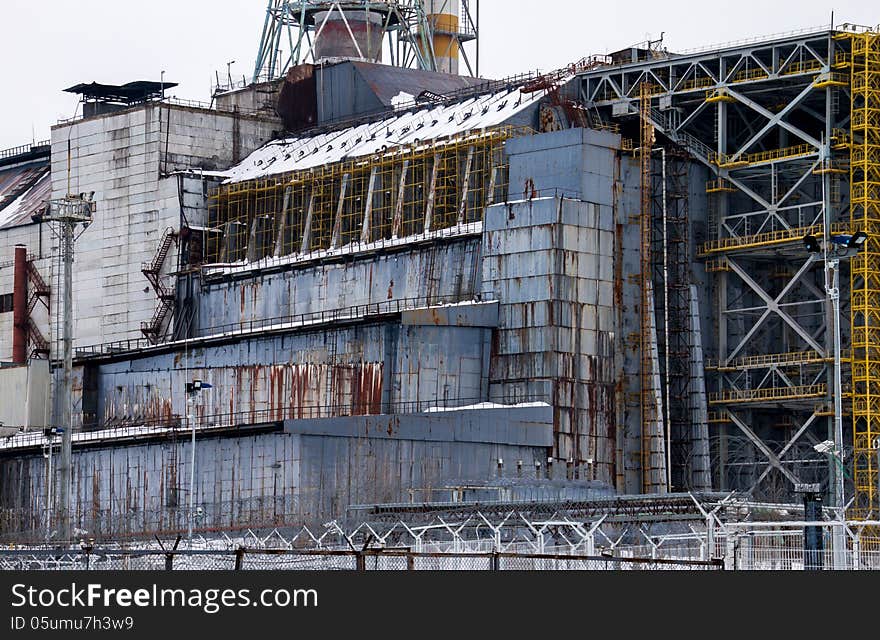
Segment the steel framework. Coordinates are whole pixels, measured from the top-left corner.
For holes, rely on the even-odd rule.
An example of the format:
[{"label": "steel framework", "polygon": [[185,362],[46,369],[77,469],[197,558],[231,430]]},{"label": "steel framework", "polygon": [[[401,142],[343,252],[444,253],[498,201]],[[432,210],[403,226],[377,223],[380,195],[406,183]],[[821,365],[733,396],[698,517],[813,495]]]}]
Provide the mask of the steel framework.
[{"label": "steel framework", "polygon": [[[820,259],[805,252],[800,242],[807,233],[823,236],[863,229],[872,237],[866,253],[851,264],[851,292],[841,291],[843,313],[850,315],[844,333],[844,413],[853,413],[854,441],[841,443],[843,451],[852,450],[856,517],[880,514],[876,449],[880,432],[880,225],[880,43],[875,29],[845,25],[837,29],[822,28],[743,45],[658,58],[586,71],[579,76],[581,99],[604,119],[617,121],[635,139],[638,116],[647,109],[658,138],[685,148],[705,176],[705,196],[690,188],[691,216],[699,215],[693,203],[696,197],[706,197],[705,233],[695,220],[690,231],[706,240],[697,249],[711,283],[717,329],[709,355],[711,425],[718,431],[718,487],[761,492],[781,478],[794,485],[815,474],[815,459],[804,465],[783,463],[782,456],[800,442],[833,439],[833,346],[831,305]],[[724,451],[729,429],[736,429],[752,444],[755,460],[764,459],[750,474],[728,472]],[[649,107],[641,94],[647,83],[652,86]]]},{"label": "steel framework", "polygon": [[[325,25],[316,15],[324,12],[328,15],[338,12],[350,33],[350,28],[343,12],[357,11],[368,12],[381,18],[382,40],[390,56],[388,61],[392,66],[411,67],[433,71],[438,70],[437,57],[443,53],[434,51],[434,32],[449,36],[459,49],[459,54],[471,76],[479,76],[478,53],[473,62],[464,44],[477,40],[479,35],[479,0],[461,0],[461,20],[459,31],[453,34],[442,32],[441,26],[427,14],[423,0],[268,0],[265,22],[259,44],[253,78],[253,82],[270,80],[283,76],[291,66],[315,61],[315,42]],[[361,52],[363,58],[381,59],[381,52]]]},{"label": "steel framework", "polygon": [[206,243],[206,256],[209,263],[236,263],[243,260],[254,263],[269,259],[405,238],[481,222],[486,207],[503,200],[507,189],[508,171],[502,143],[529,130],[511,127],[499,127],[407,146],[366,157],[268,178],[224,185],[216,189],[209,198],[209,223],[218,232],[210,234]]},{"label": "steel framework", "polygon": [[877,450],[880,446],[880,34],[869,30],[838,34],[838,41],[849,46],[849,56],[843,59],[843,67],[849,69],[851,78],[850,195],[850,221],[853,229],[865,231],[869,236],[866,248],[853,262],[851,271],[852,391],[855,502],[854,507],[857,515],[866,518],[878,513],[878,483]]}]

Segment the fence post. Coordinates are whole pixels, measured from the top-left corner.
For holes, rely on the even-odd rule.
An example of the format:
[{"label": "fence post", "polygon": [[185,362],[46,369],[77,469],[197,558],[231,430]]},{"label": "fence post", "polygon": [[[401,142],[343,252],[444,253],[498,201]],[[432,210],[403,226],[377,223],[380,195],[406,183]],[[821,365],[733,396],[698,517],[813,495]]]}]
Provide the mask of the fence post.
[{"label": "fence post", "polygon": [[494,551],[491,555],[491,571],[500,571],[500,554],[498,551]]},{"label": "fence post", "polygon": [[165,553],[165,571],[173,571],[174,553]]},{"label": "fence post", "polygon": [[361,572],[366,572],[366,554],[362,551],[357,551],[356,554],[356,571]]},{"label": "fence post", "polygon": [[415,571],[415,557],[410,553],[406,553],[406,559],[407,571]]},{"label": "fence post", "polygon": [[243,567],[243,562],[245,554],[245,550],[242,548],[236,549],[235,558],[235,571],[241,571]]},{"label": "fence post", "polygon": [[726,545],[726,551],[724,559],[724,570],[737,570],[737,560],[736,556],[737,550],[737,534],[735,531],[731,531],[726,537],[725,541]]}]

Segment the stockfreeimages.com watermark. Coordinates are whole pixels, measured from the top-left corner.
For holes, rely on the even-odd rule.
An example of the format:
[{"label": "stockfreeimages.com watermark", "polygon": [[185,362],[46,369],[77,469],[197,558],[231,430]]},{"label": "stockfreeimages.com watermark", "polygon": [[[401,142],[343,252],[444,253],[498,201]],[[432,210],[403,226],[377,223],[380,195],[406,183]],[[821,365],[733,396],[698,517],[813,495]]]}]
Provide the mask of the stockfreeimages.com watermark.
[{"label": "stockfreeimages.com watermark", "polygon": [[163,588],[155,584],[135,589],[106,587],[100,584],[90,583],[83,586],[73,582],[69,587],[55,588],[39,588],[23,584],[13,585],[11,591],[12,598],[11,605],[14,609],[27,608],[123,608],[183,608],[198,609],[211,616],[225,609],[251,607],[278,608],[318,608],[318,592],[314,589],[265,589],[256,591],[241,589]]}]

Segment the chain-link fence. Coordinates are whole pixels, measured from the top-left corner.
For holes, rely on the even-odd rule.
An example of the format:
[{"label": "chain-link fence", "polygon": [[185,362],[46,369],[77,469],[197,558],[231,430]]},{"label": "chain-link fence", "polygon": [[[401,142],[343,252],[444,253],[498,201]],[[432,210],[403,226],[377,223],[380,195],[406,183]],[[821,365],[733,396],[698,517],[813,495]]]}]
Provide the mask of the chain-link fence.
[{"label": "chain-link fence", "polygon": [[157,552],[153,551],[104,551],[96,549],[82,549],[70,552],[22,550],[0,551],[0,570],[17,571],[155,571],[160,570],[235,571],[275,571],[279,570],[316,571],[533,571],[568,570],[604,571],[686,570],[706,571],[723,569],[722,561],[686,561],[564,555],[535,555],[496,553],[413,553],[406,550],[324,551],[257,550],[241,549],[232,552],[196,551]]}]

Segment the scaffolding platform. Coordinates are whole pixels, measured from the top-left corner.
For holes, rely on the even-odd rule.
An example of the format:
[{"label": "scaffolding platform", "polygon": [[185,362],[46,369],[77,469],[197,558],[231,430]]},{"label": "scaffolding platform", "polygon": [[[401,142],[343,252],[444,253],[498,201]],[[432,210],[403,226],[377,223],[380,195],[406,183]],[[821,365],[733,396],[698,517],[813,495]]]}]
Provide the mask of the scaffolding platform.
[{"label": "scaffolding platform", "polygon": [[[800,227],[738,237],[723,238],[704,243],[698,250],[698,257],[705,258],[719,254],[737,251],[745,251],[778,246],[802,241],[806,235],[824,235],[824,229],[822,225],[814,225],[807,227]],[[831,230],[835,234],[849,233],[851,226],[847,223],[834,223]]]},{"label": "scaffolding platform", "polygon": [[777,403],[785,401],[796,401],[809,400],[826,397],[828,392],[826,383],[815,385],[765,388],[749,390],[730,390],[717,393],[709,394],[709,404],[713,406],[739,404]]}]

